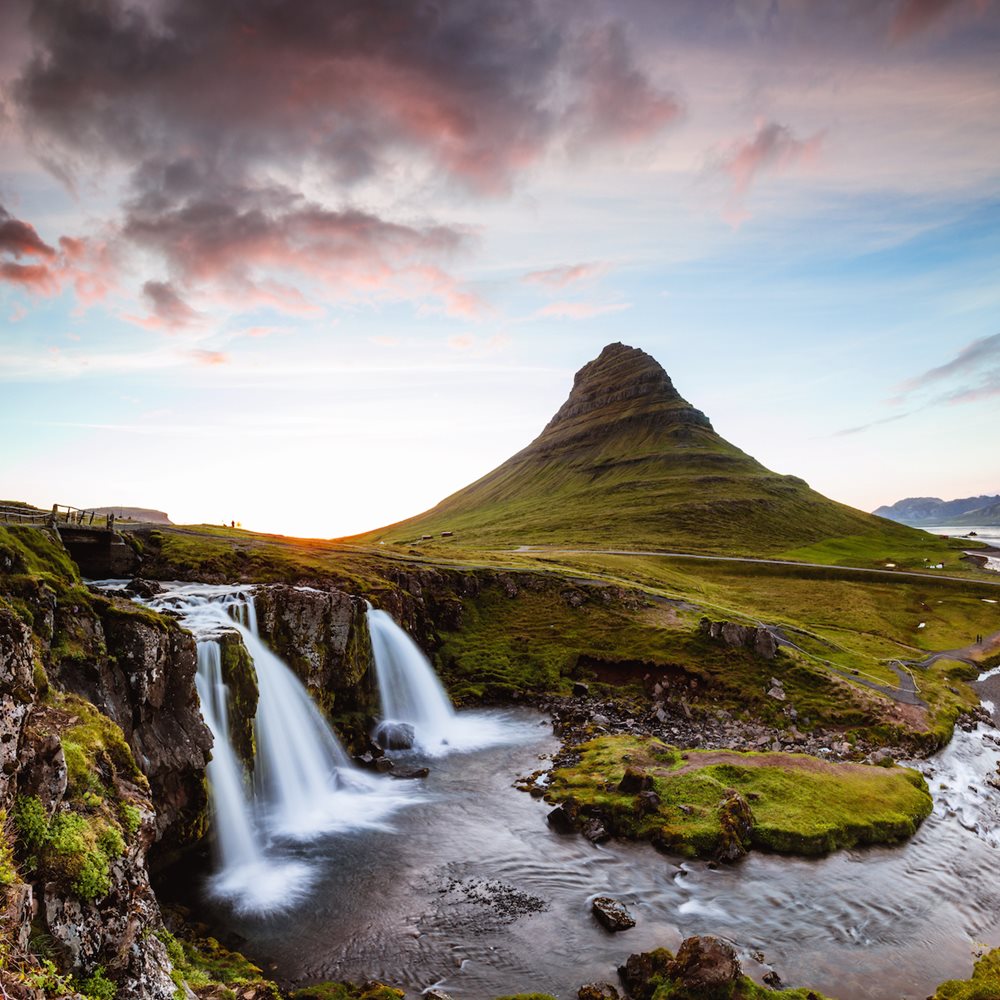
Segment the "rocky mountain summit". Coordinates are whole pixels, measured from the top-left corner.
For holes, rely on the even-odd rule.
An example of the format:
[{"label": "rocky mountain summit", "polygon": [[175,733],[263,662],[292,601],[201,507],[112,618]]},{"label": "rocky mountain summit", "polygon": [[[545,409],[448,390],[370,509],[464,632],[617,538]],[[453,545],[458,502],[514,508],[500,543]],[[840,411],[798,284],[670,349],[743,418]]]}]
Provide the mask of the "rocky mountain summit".
[{"label": "rocky mountain summit", "polygon": [[946,501],[935,497],[911,497],[900,500],[891,505],[884,505],[873,511],[874,515],[897,522],[917,527],[952,526],[1000,526],[1000,495],[982,495]]}]

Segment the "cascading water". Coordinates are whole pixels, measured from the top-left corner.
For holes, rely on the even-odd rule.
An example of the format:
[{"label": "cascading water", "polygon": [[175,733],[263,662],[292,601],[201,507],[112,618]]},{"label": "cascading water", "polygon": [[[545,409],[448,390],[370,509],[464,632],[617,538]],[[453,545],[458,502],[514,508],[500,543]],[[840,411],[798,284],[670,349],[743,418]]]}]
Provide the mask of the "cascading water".
[{"label": "cascading water", "polygon": [[222,677],[220,644],[215,639],[198,641],[196,685],[204,719],[214,738],[212,758],[206,768],[209,784],[212,817],[217,836],[219,853],[223,868],[232,868],[258,864],[263,857],[255,839],[243,784],[243,772],[230,743],[228,721],[228,691]]},{"label": "cascading water", "polygon": [[387,724],[402,723],[413,727],[415,747],[426,754],[437,756],[453,750],[470,750],[507,742],[514,738],[510,729],[495,714],[473,713],[456,713],[441,683],[427,658],[416,644],[387,612],[375,609],[369,605],[367,617],[381,699],[382,719],[375,735]]},{"label": "cascading water", "polygon": [[[385,818],[400,806],[417,800],[417,792],[356,770],[296,675],[260,640],[252,593],[244,588],[183,584],[168,588],[147,603],[156,610],[177,612],[183,625],[194,633],[198,644],[198,671],[196,682],[203,715],[215,741],[207,772],[220,871],[211,879],[211,889],[243,912],[271,912],[292,906],[314,882],[315,871],[304,862],[283,856],[282,842],[307,840],[350,829],[384,827]],[[229,741],[229,696],[223,677],[219,635],[224,631],[238,631],[254,665],[260,695],[254,724],[256,747],[252,796],[247,795],[244,771]]]}]

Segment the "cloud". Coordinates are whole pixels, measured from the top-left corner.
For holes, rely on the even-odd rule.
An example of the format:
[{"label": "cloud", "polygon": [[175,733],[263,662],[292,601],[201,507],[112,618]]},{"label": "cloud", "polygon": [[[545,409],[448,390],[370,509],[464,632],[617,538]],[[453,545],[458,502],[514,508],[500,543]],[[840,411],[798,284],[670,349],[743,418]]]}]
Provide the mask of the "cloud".
[{"label": "cloud", "polygon": [[[55,247],[45,242],[30,223],[16,218],[0,203],[0,280],[34,293],[50,296],[58,294],[68,285],[73,287],[81,305],[88,305],[103,298],[115,284],[115,265],[107,246],[99,241],[62,236]],[[29,262],[22,263],[22,258],[29,258]]]},{"label": "cloud", "polygon": [[[444,0],[431,4],[417,0],[247,0],[239,4],[168,0],[146,5],[117,0],[64,0],[55,7],[36,0],[30,17],[31,53],[10,91],[39,158],[65,178],[115,165],[132,177],[119,228],[124,251],[152,252],[166,266],[178,295],[200,305],[197,295],[300,313],[314,306],[309,291],[329,299],[350,289],[438,301],[446,312],[466,318],[484,312],[484,304],[446,271],[452,256],[472,247],[461,227],[389,218],[351,205],[357,184],[412,171],[487,195],[506,194],[519,173],[555,149],[641,142],[669,124],[680,111],[675,97],[656,86],[638,64],[625,30],[558,0]],[[25,273],[8,279],[37,283],[43,276]]]},{"label": "cloud", "polygon": [[932,402],[959,403],[972,402],[1000,395],[1000,333],[975,340],[964,347],[948,362],[930,369],[901,383],[897,388],[892,403],[901,403],[905,398],[929,388],[934,388],[956,382],[936,397]]},{"label": "cloud", "polygon": [[844,429],[834,432],[833,436],[837,437],[853,435],[861,433],[881,425],[898,421],[910,416],[910,412],[908,412],[870,421],[865,424]]},{"label": "cloud", "polygon": [[814,162],[819,152],[824,136],[821,131],[806,139],[798,139],[787,126],[774,122],[759,121],[754,135],[734,141],[719,160],[716,168],[729,175],[732,189],[724,211],[725,218],[736,228],[751,216],[743,205],[748,193],[760,175],[770,173],[783,173],[800,164]]},{"label": "cloud", "polygon": [[[894,42],[900,42],[925,31],[952,11],[968,5],[964,0],[900,0],[890,23],[889,30],[889,39]],[[981,14],[989,5],[989,0],[975,0],[974,5]]]},{"label": "cloud", "polygon": [[565,265],[529,272],[524,275],[523,280],[527,282],[544,286],[555,289],[560,289],[577,282],[583,282],[595,279],[608,271],[608,265],[600,262],[591,262],[572,265]]},{"label": "cloud", "polygon": [[541,318],[548,317],[580,320],[623,311],[631,307],[631,303],[617,303],[599,304],[570,301],[559,301],[548,304],[534,315]]},{"label": "cloud", "polygon": [[200,314],[190,307],[169,282],[147,281],[143,286],[143,296],[151,311],[151,316],[136,321],[152,329],[172,330],[198,324],[202,318]]},{"label": "cloud", "polygon": [[216,366],[226,364],[229,362],[228,356],[222,352],[204,349],[193,349],[185,353],[191,358],[196,361],[199,365],[210,366]]}]

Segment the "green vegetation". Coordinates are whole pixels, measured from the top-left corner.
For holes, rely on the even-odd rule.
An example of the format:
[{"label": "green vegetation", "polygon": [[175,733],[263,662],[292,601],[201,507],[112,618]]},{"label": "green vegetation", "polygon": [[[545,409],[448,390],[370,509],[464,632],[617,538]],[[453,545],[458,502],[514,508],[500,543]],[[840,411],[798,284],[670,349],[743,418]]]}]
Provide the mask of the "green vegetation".
[{"label": "green vegetation", "polygon": [[7,820],[7,815],[5,810],[0,809],[0,900],[5,895],[8,888],[19,880],[14,858],[14,852]]},{"label": "green vegetation", "polygon": [[[546,798],[554,802],[568,802],[583,815],[596,812],[618,835],[653,840],[666,849],[693,856],[712,856],[727,849],[734,832],[729,822],[735,790],[749,806],[753,817],[747,830],[735,833],[743,849],[754,847],[786,853],[814,855],[860,844],[893,842],[912,835],[933,804],[921,774],[906,768],[880,768],[848,763],[827,763],[802,754],[693,751],[684,754],[656,740],[627,736],[607,736],[582,744],[579,763],[554,770]],[[638,787],[625,793],[618,787],[627,770],[644,778],[660,801],[653,809],[637,799]]]},{"label": "green vegetation", "polygon": [[403,991],[377,982],[370,982],[360,986],[342,982],[326,982],[296,990],[290,994],[290,1000],[401,1000],[405,995]]},{"label": "green vegetation", "polygon": [[98,965],[91,974],[79,982],[77,988],[81,994],[94,1000],[113,1000],[117,997],[118,989],[117,985],[106,977],[104,968]]},{"label": "green vegetation", "polygon": [[930,1000],[1000,1000],[1000,949],[995,949],[978,959],[974,967],[972,977],[967,980],[950,980],[940,984]]},{"label": "green vegetation", "polygon": [[275,985],[264,978],[261,970],[242,955],[228,950],[213,938],[181,939],[164,929],[155,935],[164,945],[173,966],[173,979],[178,988],[177,998],[183,998],[183,983],[196,990],[212,986],[237,986],[250,983],[270,987],[274,1000],[280,1000],[280,993]]},{"label": "green vegetation", "polygon": [[84,902],[94,902],[106,896],[111,887],[110,864],[124,853],[125,846],[120,829],[99,817],[87,816],[71,810],[56,813],[50,820],[37,796],[21,796],[16,801],[14,819],[19,835],[23,862],[30,871],[37,870],[42,877],[56,881],[73,892]]}]

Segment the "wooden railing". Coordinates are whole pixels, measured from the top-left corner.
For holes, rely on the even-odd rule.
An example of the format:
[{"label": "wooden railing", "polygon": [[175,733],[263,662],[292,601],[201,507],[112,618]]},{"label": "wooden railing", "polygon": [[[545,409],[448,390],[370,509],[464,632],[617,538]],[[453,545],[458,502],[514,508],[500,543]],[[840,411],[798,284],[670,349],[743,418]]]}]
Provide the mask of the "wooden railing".
[{"label": "wooden railing", "polygon": [[98,529],[113,529],[116,519],[113,513],[100,513],[93,510],[87,510],[65,505],[54,504],[51,511],[43,511],[35,508],[12,505],[0,505],[0,524],[21,525],[42,527],[51,526],[62,526]]}]

